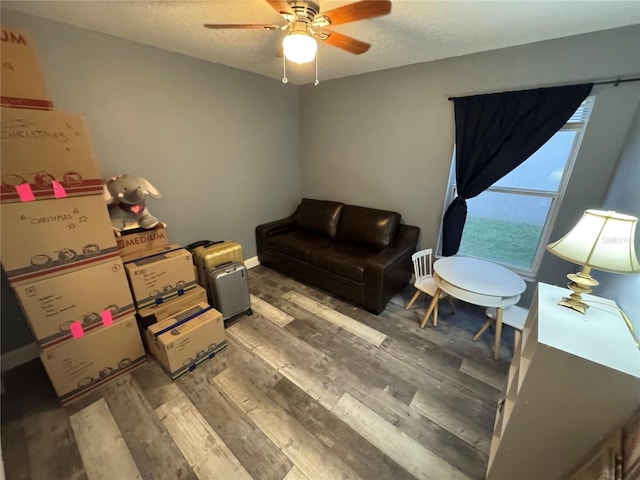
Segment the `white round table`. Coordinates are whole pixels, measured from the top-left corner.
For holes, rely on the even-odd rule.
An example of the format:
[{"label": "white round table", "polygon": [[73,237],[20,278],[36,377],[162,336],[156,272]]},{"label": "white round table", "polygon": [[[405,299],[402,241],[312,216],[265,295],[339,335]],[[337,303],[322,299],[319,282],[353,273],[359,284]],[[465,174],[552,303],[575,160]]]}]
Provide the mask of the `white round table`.
[{"label": "white round table", "polygon": [[458,256],[440,258],[433,264],[434,278],[438,288],[423,320],[421,327],[425,326],[433,311],[434,317],[433,324],[437,327],[437,308],[439,297],[443,291],[455,298],[473,304],[485,307],[496,307],[496,329],[494,353],[494,359],[498,359],[502,322],[503,308],[517,303],[526,288],[526,284],[517,274],[506,268],[491,262],[474,258]]}]

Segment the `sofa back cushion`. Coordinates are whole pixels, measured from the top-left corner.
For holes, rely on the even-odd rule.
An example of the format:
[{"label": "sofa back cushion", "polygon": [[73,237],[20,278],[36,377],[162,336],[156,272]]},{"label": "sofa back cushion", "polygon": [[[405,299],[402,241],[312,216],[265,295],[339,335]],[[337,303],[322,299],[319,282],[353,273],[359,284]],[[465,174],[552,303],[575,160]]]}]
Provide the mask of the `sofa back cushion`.
[{"label": "sofa back cushion", "polygon": [[378,250],[382,250],[391,244],[394,240],[396,236],[400,225],[401,215],[396,212],[375,209],[348,205],[344,205],[340,217],[337,234],[337,240],[370,247]]},{"label": "sofa back cushion", "polygon": [[328,236],[332,239],[336,238],[337,227],[343,204],[338,202],[318,200],[304,198],[296,211],[296,222],[297,226],[303,229]]}]

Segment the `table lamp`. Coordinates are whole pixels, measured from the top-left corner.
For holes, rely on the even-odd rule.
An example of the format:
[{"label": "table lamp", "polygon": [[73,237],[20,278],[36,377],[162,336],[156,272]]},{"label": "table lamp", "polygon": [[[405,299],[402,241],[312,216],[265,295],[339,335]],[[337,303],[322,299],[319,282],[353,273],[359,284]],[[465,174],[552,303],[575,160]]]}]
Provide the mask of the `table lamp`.
[{"label": "table lamp", "polygon": [[619,273],[640,273],[640,266],[635,251],[634,243],[635,229],[638,218],[613,211],[590,210],[585,211],[578,223],[563,237],[559,240],[550,244],[546,247],[549,252],[563,259],[583,266],[582,271],[566,275],[570,281],[567,286],[573,293],[568,297],[563,298],[558,304],[575,310],[581,313],[586,313],[588,305],[582,301],[581,294],[591,293],[593,287],[600,283],[589,275],[592,268],[603,271]]}]

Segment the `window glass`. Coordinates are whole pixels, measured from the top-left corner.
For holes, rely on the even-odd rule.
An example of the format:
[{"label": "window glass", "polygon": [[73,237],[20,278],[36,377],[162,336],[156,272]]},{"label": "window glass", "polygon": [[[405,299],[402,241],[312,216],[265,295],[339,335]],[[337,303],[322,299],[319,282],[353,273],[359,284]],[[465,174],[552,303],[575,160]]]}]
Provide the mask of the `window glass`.
[{"label": "window glass", "polygon": [[523,269],[531,269],[540,239],[552,202],[551,197],[525,195],[487,191],[467,201],[468,211],[459,253],[470,256],[478,257]]},{"label": "window glass", "polygon": [[518,167],[494,184],[494,186],[517,188],[546,191],[558,191],[564,170],[570,154],[577,132],[573,130],[558,131],[548,142]]}]

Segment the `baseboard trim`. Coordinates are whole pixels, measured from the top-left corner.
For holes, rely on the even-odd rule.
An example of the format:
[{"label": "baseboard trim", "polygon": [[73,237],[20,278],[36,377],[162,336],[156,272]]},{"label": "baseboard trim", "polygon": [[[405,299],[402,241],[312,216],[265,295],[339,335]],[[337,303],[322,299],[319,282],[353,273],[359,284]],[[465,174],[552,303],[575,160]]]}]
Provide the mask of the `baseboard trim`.
[{"label": "baseboard trim", "polygon": [[249,269],[253,268],[261,264],[257,256],[255,256],[248,259],[246,259],[244,263],[246,268]]},{"label": "baseboard trim", "polygon": [[39,357],[40,350],[36,342],[32,342],[16,349],[10,351],[1,355],[0,359],[1,371],[4,372],[35,359]]}]

